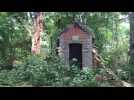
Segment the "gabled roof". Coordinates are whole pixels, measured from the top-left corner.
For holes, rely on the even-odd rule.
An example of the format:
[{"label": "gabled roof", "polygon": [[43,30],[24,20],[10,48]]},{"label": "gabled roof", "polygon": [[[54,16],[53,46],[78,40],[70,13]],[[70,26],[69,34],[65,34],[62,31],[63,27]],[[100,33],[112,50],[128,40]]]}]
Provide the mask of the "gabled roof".
[{"label": "gabled roof", "polygon": [[75,26],[73,27],[78,27],[79,28],[83,31],[89,34],[93,35],[93,33],[92,29],[88,26],[78,22],[74,22],[74,23],[65,28],[60,34],[61,35],[63,33],[68,31],[73,24]]}]

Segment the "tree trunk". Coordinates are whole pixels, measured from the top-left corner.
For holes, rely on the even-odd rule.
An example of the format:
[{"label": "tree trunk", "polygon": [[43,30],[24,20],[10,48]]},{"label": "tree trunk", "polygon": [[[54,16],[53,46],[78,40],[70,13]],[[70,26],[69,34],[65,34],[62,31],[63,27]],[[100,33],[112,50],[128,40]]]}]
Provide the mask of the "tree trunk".
[{"label": "tree trunk", "polygon": [[41,12],[36,12],[35,15],[34,26],[35,24],[35,32],[32,38],[32,46],[31,50],[33,54],[40,54],[41,44],[41,32],[43,32],[43,13]]},{"label": "tree trunk", "polygon": [[130,52],[129,50],[130,58],[130,63],[134,63],[134,12],[130,12],[132,13],[129,13],[129,17],[130,25]]}]

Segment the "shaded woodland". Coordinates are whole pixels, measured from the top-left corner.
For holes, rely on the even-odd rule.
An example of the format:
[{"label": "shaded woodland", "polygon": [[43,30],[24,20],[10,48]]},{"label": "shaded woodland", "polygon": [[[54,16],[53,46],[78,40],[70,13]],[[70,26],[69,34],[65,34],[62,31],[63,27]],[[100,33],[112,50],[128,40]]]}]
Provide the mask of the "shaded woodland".
[{"label": "shaded woodland", "polygon": [[[64,86],[69,87],[81,86],[92,87],[134,87],[134,12],[0,12],[0,86],[47,86],[60,87]],[[90,48],[93,54],[92,57],[94,64],[93,66],[88,66],[84,69],[79,69],[78,64],[72,62],[70,65],[66,65],[62,56],[62,49],[59,45],[60,33],[69,25],[70,25],[76,22],[83,24],[92,34],[92,48]],[[74,38],[77,39],[77,37]]]}]

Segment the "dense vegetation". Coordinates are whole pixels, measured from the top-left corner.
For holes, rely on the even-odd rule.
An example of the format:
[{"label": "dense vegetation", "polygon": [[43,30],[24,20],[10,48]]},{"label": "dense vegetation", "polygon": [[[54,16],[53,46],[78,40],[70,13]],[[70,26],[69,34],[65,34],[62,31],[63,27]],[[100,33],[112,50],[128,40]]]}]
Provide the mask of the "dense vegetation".
[{"label": "dense vegetation", "polygon": [[[131,32],[132,28],[133,27],[129,28],[129,24],[133,24],[134,23],[128,23],[134,21],[129,19],[129,13],[125,12],[43,12],[43,24],[44,30],[41,34],[41,55],[34,55],[31,53],[32,37],[34,33],[34,13],[30,12],[0,12],[0,72],[0,86],[90,86],[96,87],[105,86],[124,86],[122,85],[118,85],[118,81],[125,81],[133,84],[134,80],[134,70],[133,59],[132,59],[134,55],[128,53],[131,42],[128,42],[131,40],[130,37],[133,36]],[[63,62],[56,54],[55,50],[57,45],[57,41],[59,34],[66,26],[74,21],[78,21],[83,23],[90,27],[94,37],[95,37],[95,45],[104,65],[98,68],[92,69],[79,70],[76,65],[70,66],[66,66]],[[109,70],[114,73],[115,77],[113,75],[109,75],[106,70]]]}]

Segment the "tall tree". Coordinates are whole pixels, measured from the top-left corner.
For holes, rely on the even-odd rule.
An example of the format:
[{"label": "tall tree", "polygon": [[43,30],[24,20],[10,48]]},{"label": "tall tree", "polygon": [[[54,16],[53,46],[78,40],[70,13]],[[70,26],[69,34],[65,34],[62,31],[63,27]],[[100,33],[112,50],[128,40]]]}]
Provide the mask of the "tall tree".
[{"label": "tall tree", "polygon": [[35,12],[35,17],[34,22],[35,28],[35,32],[32,38],[32,47],[31,50],[32,48],[32,53],[35,54],[40,54],[41,42],[41,32],[43,32],[43,13],[41,12]]},{"label": "tall tree", "polygon": [[133,63],[134,63],[134,12],[130,12],[129,14],[130,28],[130,62]]}]

